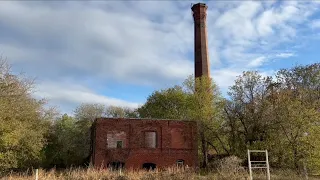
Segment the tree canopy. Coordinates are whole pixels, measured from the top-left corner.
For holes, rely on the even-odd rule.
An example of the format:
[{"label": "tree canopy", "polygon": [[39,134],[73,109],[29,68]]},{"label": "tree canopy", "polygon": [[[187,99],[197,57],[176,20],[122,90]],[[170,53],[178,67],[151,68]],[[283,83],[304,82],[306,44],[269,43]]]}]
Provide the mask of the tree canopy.
[{"label": "tree canopy", "polygon": [[34,99],[32,96],[32,89],[34,84],[32,79],[19,75],[15,75],[10,71],[10,67],[7,62],[2,59],[0,62],[0,171],[4,171],[8,169],[16,169],[27,168],[31,166],[39,166],[41,162],[41,150],[46,144],[46,134],[54,114],[52,113],[51,109],[44,108],[46,101]]},{"label": "tree canopy", "polygon": [[74,166],[83,166],[89,164],[91,136],[90,129],[92,124],[97,117],[174,119],[197,121],[198,126],[199,150],[202,167],[206,167],[210,164],[209,155],[236,155],[246,160],[246,149],[267,149],[270,154],[270,162],[272,167],[279,168],[289,168],[296,169],[298,173],[303,169],[307,169],[313,172],[319,172],[320,164],[320,63],[303,66],[298,66],[288,69],[281,69],[272,77],[265,77],[256,71],[247,71],[238,76],[234,83],[229,89],[227,98],[222,97],[216,84],[211,78],[205,77],[194,79],[191,75],[181,84],[165,89],[154,91],[143,105],[136,109],[93,103],[84,103],[76,107],[73,114],[60,114],[53,108],[47,108],[47,101],[43,99],[33,98],[34,80],[21,74],[13,74],[7,62],[0,58],[0,171],[18,170],[40,166],[46,168],[58,167],[63,168]]}]

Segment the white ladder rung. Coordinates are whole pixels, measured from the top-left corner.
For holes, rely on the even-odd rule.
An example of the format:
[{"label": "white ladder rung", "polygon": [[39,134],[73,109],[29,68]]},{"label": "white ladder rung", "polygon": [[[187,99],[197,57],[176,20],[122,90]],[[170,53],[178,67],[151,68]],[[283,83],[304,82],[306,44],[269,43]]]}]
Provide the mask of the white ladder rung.
[{"label": "white ladder rung", "polygon": [[267,151],[265,150],[249,150],[249,152],[261,152],[265,153]]},{"label": "white ladder rung", "polygon": [[265,169],[269,167],[267,167],[251,167],[251,169]]}]

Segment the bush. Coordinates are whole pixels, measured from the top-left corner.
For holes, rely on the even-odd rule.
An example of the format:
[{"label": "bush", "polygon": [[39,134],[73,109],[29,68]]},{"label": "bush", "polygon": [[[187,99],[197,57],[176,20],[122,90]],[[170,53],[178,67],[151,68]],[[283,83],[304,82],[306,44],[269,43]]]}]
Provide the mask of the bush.
[{"label": "bush", "polygon": [[217,160],[210,165],[211,169],[212,169],[217,173],[218,179],[246,179],[248,176],[248,174],[246,170],[242,165],[241,167],[242,162],[243,161],[239,158],[235,156],[230,156],[219,160]]}]

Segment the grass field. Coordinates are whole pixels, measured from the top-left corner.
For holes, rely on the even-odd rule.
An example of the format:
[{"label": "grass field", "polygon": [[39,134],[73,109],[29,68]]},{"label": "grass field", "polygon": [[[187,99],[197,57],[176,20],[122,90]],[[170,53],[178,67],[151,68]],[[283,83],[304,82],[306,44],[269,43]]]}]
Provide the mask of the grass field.
[{"label": "grass field", "polygon": [[[192,169],[187,169],[169,168],[165,170],[161,171],[157,170],[153,171],[119,171],[99,170],[90,168],[88,169],[70,169],[61,171],[51,170],[49,171],[39,170],[39,180],[210,180],[243,180],[248,179],[248,175],[246,171],[222,170],[214,172],[204,173],[195,173]],[[298,176],[294,173],[290,171],[271,171],[271,180],[300,180],[305,178]],[[1,178],[5,180],[35,180],[35,171],[30,170],[23,173],[15,173],[9,174]],[[254,180],[261,179],[266,179],[266,176],[264,174],[255,172]],[[309,177],[309,180],[315,180],[320,178],[313,177]]]}]

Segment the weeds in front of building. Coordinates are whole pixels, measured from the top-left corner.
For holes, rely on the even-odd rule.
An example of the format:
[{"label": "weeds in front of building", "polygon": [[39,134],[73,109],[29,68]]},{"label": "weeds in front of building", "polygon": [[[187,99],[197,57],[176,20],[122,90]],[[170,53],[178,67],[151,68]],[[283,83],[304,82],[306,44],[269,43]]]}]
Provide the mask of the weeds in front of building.
[{"label": "weeds in front of building", "polygon": [[[156,169],[152,171],[142,170],[116,170],[116,171],[108,169],[84,168],[72,168],[61,171],[53,169],[47,171],[43,170],[39,170],[39,179],[44,180],[60,180],[65,179],[88,180],[108,179],[109,180],[207,180],[231,180],[235,179],[240,180],[244,180],[248,179],[247,168],[241,165],[243,161],[237,157],[232,156],[212,162],[207,171],[197,170],[187,167],[172,167],[164,169]],[[299,180],[303,177],[297,175],[293,171],[287,170],[273,170],[271,178],[277,180]],[[35,170],[30,170],[23,173],[12,173],[7,175],[4,179],[25,180],[31,180],[35,179]],[[265,172],[261,171],[255,173],[255,179],[265,179]],[[310,180],[316,180],[317,178],[309,177]]]}]

